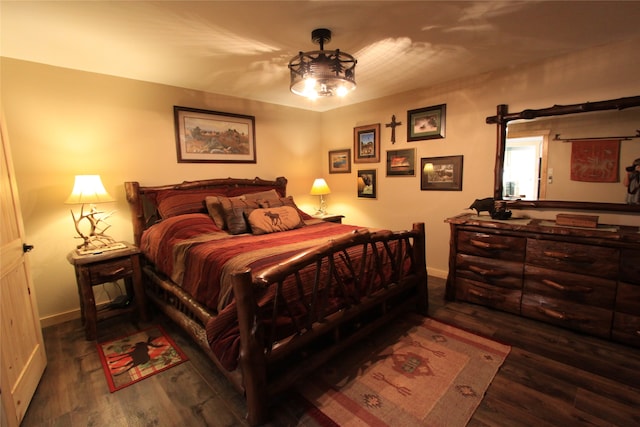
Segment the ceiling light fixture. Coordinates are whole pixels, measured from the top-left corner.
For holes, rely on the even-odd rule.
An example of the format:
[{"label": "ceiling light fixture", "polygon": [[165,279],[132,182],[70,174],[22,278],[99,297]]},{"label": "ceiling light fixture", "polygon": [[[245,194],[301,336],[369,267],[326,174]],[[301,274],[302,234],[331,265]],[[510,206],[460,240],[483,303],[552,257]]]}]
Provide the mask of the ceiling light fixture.
[{"label": "ceiling light fixture", "polygon": [[320,50],[304,52],[299,52],[299,54],[291,59],[288,66],[290,70],[291,78],[290,90],[294,93],[311,99],[315,99],[320,96],[344,96],[351,91],[356,88],[355,73],[356,60],[352,55],[342,52],[338,48],[334,51],[324,51],[324,43],[331,41],[331,31],[323,28],[313,30],[311,36],[313,42],[319,44]]}]

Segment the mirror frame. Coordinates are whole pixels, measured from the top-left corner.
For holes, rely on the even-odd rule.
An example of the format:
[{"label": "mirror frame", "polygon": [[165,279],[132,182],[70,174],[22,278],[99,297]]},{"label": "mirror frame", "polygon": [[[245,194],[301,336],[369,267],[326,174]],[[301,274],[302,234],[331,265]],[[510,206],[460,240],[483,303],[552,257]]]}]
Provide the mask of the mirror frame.
[{"label": "mirror frame", "polygon": [[[520,112],[509,113],[507,104],[501,104],[497,106],[497,115],[486,117],[486,124],[497,124],[497,141],[496,160],[494,174],[494,200],[502,202],[503,186],[503,170],[507,133],[507,126],[510,121],[517,120],[529,120],[541,117],[556,116],[617,109],[618,110],[640,106],[640,96],[622,98],[578,104],[564,105],[556,105],[542,109],[527,109]],[[505,202],[507,208],[520,209],[568,209],[625,212],[640,212],[640,205],[631,205],[623,203],[610,203],[571,201],[548,200],[509,200]]]}]

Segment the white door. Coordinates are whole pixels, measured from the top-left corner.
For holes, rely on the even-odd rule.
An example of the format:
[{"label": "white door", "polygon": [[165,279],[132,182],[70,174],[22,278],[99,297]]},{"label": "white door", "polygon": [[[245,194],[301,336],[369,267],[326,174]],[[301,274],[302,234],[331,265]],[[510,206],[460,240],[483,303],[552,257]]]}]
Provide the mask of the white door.
[{"label": "white door", "polygon": [[0,182],[0,391],[2,403],[0,418],[2,426],[17,426],[22,420],[46,366],[46,357],[35,294],[31,279],[28,257],[25,253],[24,231],[12,163],[3,114],[0,117],[0,129],[2,144],[0,170],[1,175]]}]

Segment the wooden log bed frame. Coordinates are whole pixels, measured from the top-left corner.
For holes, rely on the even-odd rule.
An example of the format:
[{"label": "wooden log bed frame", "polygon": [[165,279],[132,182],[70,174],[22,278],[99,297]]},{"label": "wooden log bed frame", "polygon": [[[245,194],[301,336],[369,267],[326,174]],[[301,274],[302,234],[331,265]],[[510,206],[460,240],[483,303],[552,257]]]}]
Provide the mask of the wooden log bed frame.
[{"label": "wooden log bed frame", "polygon": [[[275,397],[356,341],[386,324],[395,316],[413,309],[426,316],[428,305],[424,223],[414,223],[411,230],[396,232],[363,230],[346,234],[300,253],[272,267],[253,273],[247,268],[231,275],[238,316],[240,339],[240,355],[237,369],[230,371],[224,368],[210,347],[207,339],[205,327],[216,312],[202,305],[143,258],[143,269],[146,293],[156,306],[192,337],[220,370],[246,399],[248,423],[258,425],[268,422],[270,405]],[[339,282],[343,280],[371,280],[362,287],[368,290],[336,312],[325,313],[321,318],[298,322],[293,333],[285,339],[274,339],[266,334],[263,325],[258,321],[256,300],[252,291],[255,287],[275,286],[279,289],[286,278],[295,280],[303,268],[318,268],[329,266],[331,276]],[[276,189],[283,198],[286,194],[287,179],[281,177],[274,180],[225,178],[185,182],[173,185],[143,187],[137,182],[125,182],[126,197],[131,209],[135,244],[140,245],[143,231],[159,218],[156,208],[150,202],[159,192],[167,190],[213,190],[246,188],[253,192],[257,189]],[[345,274],[344,270],[334,268],[334,260],[347,258],[346,249],[361,245],[375,269],[381,269],[380,247],[392,260],[394,274],[363,274],[357,271],[349,271],[349,277],[339,277]],[[323,312],[322,298],[304,302],[311,313]],[[274,315],[285,312],[276,296],[272,308]],[[317,274],[314,283],[300,284],[315,289],[320,285]]]}]

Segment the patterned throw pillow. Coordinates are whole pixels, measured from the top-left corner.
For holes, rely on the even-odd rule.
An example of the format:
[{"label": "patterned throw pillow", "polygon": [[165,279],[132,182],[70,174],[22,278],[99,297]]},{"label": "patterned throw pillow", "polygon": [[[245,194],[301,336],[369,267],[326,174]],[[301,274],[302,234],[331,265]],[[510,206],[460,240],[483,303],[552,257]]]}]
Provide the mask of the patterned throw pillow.
[{"label": "patterned throw pillow", "polygon": [[253,234],[258,235],[295,229],[304,226],[304,223],[296,209],[290,206],[283,206],[272,208],[262,208],[251,210],[246,216]]},{"label": "patterned throw pillow", "polygon": [[243,197],[235,197],[231,198],[223,197],[218,197],[221,204],[226,228],[230,234],[240,234],[249,232],[249,228],[245,219],[244,213],[259,208],[258,202],[255,200],[248,200]]}]

